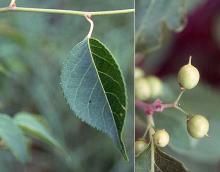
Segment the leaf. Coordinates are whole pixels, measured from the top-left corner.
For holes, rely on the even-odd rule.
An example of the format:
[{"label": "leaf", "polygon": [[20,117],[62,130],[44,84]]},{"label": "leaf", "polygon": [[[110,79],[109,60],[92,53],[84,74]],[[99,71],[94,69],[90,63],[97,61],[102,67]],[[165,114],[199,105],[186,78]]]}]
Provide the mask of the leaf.
[{"label": "leaf", "polygon": [[106,47],[99,41],[93,38],[85,38],[82,42],[78,43],[72,50],[68,58],[64,62],[61,77],[61,83],[64,95],[70,107],[81,120],[85,122],[110,136],[121,152],[125,159],[127,159],[125,148],[121,137],[126,111],[126,96],[125,87],[121,72],[114,58]]},{"label": "leaf", "polygon": [[160,45],[164,35],[165,28],[169,28],[167,29],[178,32],[183,30],[183,29],[186,24],[186,20],[187,8],[193,9],[192,8],[192,6],[198,5],[200,3],[197,1],[202,1],[204,0],[195,0],[191,1],[183,0],[168,0],[170,1],[164,0],[139,0],[136,4],[136,9],[140,9],[136,11],[136,46],[138,51],[145,50],[149,51],[153,50]]},{"label": "leaf", "polygon": [[[188,172],[188,171],[181,162],[174,158],[162,151],[157,148],[155,148],[155,172]],[[150,151],[148,148],[147,150],[143,152],[140,156],[136,158],[136,172],[143,172],[150,171],[150,165],[151,161],[150,156]]]},{"label": "leaf", "polygon": [[[191,91],[186,91],[182,97],[180,103],[183,108],[187,111],[191,113],[198,113],[204,115],[209,120],[210,126],[209,133],[208,133],[210,137],[206,137],[201,139],[194,139],[190,137],[187,131],[186,121],[186,117],[180,112],[174,109],[165,111],[161,114],[155,115],[155,123],[158,128],[165,128],[168,132],[172,138],[169,145],[171,149],[180,154],[185,156],[185,157],[193,159],[199,161],[209,163],[216,163],[220,157],[220,150],[216,148],[220,141],[220,137],[217,133],[220,131],[220,127],[219,123],[220,119],[219,112],[220,92],[206,85],[199,83],[199,85]],[[178,94],[178,84],[176,83],[176,79],[172,78],[172,79],[166,81],[169,85],[172,90]]]},{"label": "leaf", "polygon": [[27,141],[21,130],[16,126],[14,122],[9,116],[4,114],[0,114],[0,137],[5,145],[6,145],[19,161],[23,163],[27,162],[29,158],[28,152],[28,148]]},{"label": "leaf", "polygon": [[188,172],[188,171],[181,162],[169,155],[162,151],[157,148],[155,150],[155,162],[157,166],[155,167],[158,168],[159,168],[158,171],[162,170],[164,172]]},{"label": "leaf", "polygon": [[63,151],[63,149],[62,147],[55,138],[53,138],[48,130],[37,117],[30,113],[26,112],[19,112],[21,113],[17,113],[14,119],[15,123],[27,134],[47,143],[47,144],[56,148]]}]

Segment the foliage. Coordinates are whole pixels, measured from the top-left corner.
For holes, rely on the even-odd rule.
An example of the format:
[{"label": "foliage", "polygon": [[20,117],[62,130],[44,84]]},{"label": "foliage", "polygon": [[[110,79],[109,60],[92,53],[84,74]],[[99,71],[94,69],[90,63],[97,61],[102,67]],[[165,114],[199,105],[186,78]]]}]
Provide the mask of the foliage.
[{"label": "foliage", "polygon": [[125,159],[127,159],[127,157],[121,135],[124,123],[126,112],[126,95],[125,88],[121,72],[111,53],[101,42],[96,39],[87,37],[75,46],[71,51],[69,57],[65,60],[62,71],[61,78],[61,82],[64,93],[68,103],[77,116],[85,122],[107,134],[113,139],[113,141],[118,147]]},{"label": "foliage", "polygon": [[[180,162],[174,158],[157,148],[155,150],[155,171],[171,172],[188,172],[188,171],[181,162]],[[136,172],[145,172],[146,170],[150,171],[150,151],[151,150],[147,149],[138,156],[136,160],[136,167],[135,165]]]},{"label": "foliage", "polygon": [[186,16],[187,12],[191,10],[196,6],[202,2],[202,0],[196,0],[192,1],[184,0],[171,0],[168,2],[165,0],[151,0],[145,1],[146,0],[141,0],[136,3],[137,14],[136,17],[136,52],[150,52],[159,48],[161,45],[166,33],[166,29],[177,32],[181,32],[187,23],[187,18]]},{"label": "foliage", "polygon": [[[205,5],[198,8],[203,1],[172,1],[163,4],[158,1],[138,1],[135,7],[143,10],[137,11],[136,27],[139,27],[142,21],[143,29],[139,34],[141,39],[136,39],[136,62],[138,66],[145,70],[145,74],[150,75],[154,74],[163,78],[163,95],[159,97],[163,102],[172,102],[179,90],[177,90],[178,86],[176,82],[178,69],[190,54],[187,53],[197,54],[198,58],[193,55],[194,61],[198,66],[198,68],[201,72],[201,79],[203,82],[198,86],[184,95],[181,99],[180,103],[181,107],[186,107],[186,112],[198,113],[204,115],[210,121],[210,127],[209,136],[201,140],[197,140],[190,137],[187,132],[186,117],[178,111],[174,109],[168,109],[161,113],[155,114],[155,125],[159,129],[166,129],[170,135],[170,141],[169,148],[164,149],[165,152],[181,162],[188,169],[194,172],[219,171],[218,163],[220,158],[220,154],[216,147],[219,142],[219,138],[216,134],[219,130],[217,123],[219,122],[218,113],[219,91],[217,83],[219,75],[214,71],[215,69],[210,70],[211,62],[216,63],[216,59],[210,59],[211,53],[204,55],[203,62],[200,64],[202,52],[199,44],[203,44],[204,41],[200,33],[200,37],[193,37],[186,42],[187,46],[182,49],[184,37],[186,33],[191,33],[188,35],[194,35],[195,32],[200,31],[201,27],[196,23],[198,18],[198,23],[202,23],[203,29],[207,31],[214,26],[207,26],[200,20],[201,16],[193,10],[198,9],[199,13],[207,13],[206,9],[210,6],[215,6],[211,1],[207,1]],[[143,134],[146,125],[143,113],[137,111],[136,128],[136,138],[140,137],[141,133]],[[180,19],[183,18],[187,20],[191,18],[191,15],[194,15],[193,21],[191,20],[191,25],[194,21],[196,28],[190,28],[190,25],[181,35],[172,31],[178,30],[179,26],[183,26]],[[218,40],[218,29],[212,31],[211,37],[215,40]],[[140,169],[145,169],[146,171],[150,169],[145,156],[145,165],[139,165]],[[181,16],[178,11],[184,6],[186,7]],[[197,40],[193,48],[191,42],[195,39]],[[143,13],[148,14],[145,21]],[[217,19],[212,24],[217,26]],[[208,47],[216,47],[217,43]],[[178,49],[175,45],[179,42]],[[150,162],[150,156],[148,156],[148,162]],[[139,159],[136,159],[136,163],[139,163]],[[179,4],[186,2],[183,6]],[[208,70],[210,74],[205,74]],[[199,47],[196,51],[195,46]],[[178,53],[181,48],[182,52]],[[204,36],[205,34],[201,31]]]},{"label": "foliage", "polygon": [[[7,72],[1,73],[0,79],[3,81],[0,87],[2,93],[0,98],[1,102],[2,112],[9,114],[14,114],[20,111],[27,111],[43,115],[45,117],[52,134],[68,152],[69,156],[64,158],[54,153],[51,149],[46,151],[43,144],[34,140],[33,146],[31,150],[32,154],[32,159],[26,167],[17,164],[13,165],[8,162],[6,158],[10,159],[10,163],[14,161],[13,157],[3,150],[0,153],[3,160],[0,171],[10,172],[11,171],[67,171],[115,171],[131,171],[133,163],[124,162],[116,150],[108,148],[113,146],[111,141],[100,133],[73,117],[71,112],[66,104],[60,85],[60,77],[61,66],[68,51],[88,33],[88,23],[83,17],[63,15],[28,13],[1,13],[0,26],[8,29],[0,29],[0,60],[2,65]],[[132,56],[133,52],[133,14],[128,15],[123,15],[99,17],[94,17],[95,27],[93,34],[109,47],[119,63],[128,86],[126,90],[133,90],[131,74],[130,68],[133,64]],[[28,2],[21,0],[16,4],[22,6],[48,8],[56,8],[82,10],[94,11],[99,10],[109,10],[129,8],[133,8],[133,1],[122,0],[116,3],[113,0],[104,2],[97,0],[92,0],[88,2],[82,1],[62,1],[58,0],[50,1],[34,1]],[[128,155],[132,160],[133,154],[132,150],[133,144],[133,116],[131,115],[133,112],[133,93],[129,91],[128,97],[129,103],[128,114],[124,124],[126,124],[124,133],[125,143],[128,147]],[[0,6],[6,6],[8,2],[0,2]]]}]

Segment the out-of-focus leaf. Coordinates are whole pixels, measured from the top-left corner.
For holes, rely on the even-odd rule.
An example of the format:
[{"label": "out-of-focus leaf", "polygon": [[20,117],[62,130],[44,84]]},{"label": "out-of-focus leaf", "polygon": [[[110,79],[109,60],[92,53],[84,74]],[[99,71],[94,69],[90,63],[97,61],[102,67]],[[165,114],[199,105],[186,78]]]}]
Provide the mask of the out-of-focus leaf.
[{"label": "out-of-focus leaf", "polygon": [[137,10],[136,32],[136,39],[137,47],[144,47],[148,49],[154,47],[160,43],[162,38],[162,33],[161,35],[162,27],[164,24],[172,30],[178,31],[182,30],[182,29],[185,24],[185,15],[184,17],[185,11],[185,1],[183,0],[172,0],[168,1],[164,0],[148,0],[146,1],[142,0],[137,4],[136,8],[141,10]]},{"label": "out-of-focus leaf", "polygon": [[199,4],[198,1],[194,2],[196,1],[178,0],[168,0],[170,1],[162,0],[141,0],[136,2],[136,9],[138,9],[136,13],[136,47],[137,47],[136,51],[149,51],[153,50],[158,47],[162,40],[164,35],[163,34],[163,33],[167,27],[170,30],[178,32],[182,30],[185,26],[186,22],[187,7],[191,9],[197,4]]},{"label": "out-of-focus leaf", "polygon": [[23,35],[16,29],[11,26],[6,20],[0,20],[0,36],[3,37],[3,36],[8,38],[12,40],[21,45],[25,45],[25,39]]},{"label": "out-of-focus leaf", "polygon": [[43,141],[49,145],[50,145],[58,149],[63,151],[63,149],[62,147],[54,137],[52,137],[52,136],[48,130],[44,125],[37,117],[30,113],[26,112],[19,112],[21,113],[17,113],[14,119],[15,123],[28,135],[32,136],[42,141]]},{"label": "out-of-focus leaf", "polygon": [[125,159],[127,159],[126,152],[122,140],[121,135],[124,123],[126,112],[126,95],[124,82],[118,65],[108,49],[99,41],[93,38],[85,38],[82,42],[78,43],[72,50],[70,56],[64,61],[64,65],[62,70],[61,79],[62,86],[64,93],[66,99],[71,108],[82,121],[84,121],[97,129],[102,131],[110,136],[121,152]]},{"label": "out-of-focus leaf", "polygon": [[8,116],[4,114],[0,114],[0,137],[5,145],[6,145],[15,156],[17,159],[23,163],[27,162],[29,158],[28,152],[28,148],[27,141],[21,130],[16,125],[12,119]]},{"label": "out-of-focus leaf", "polygon": [[[191,113],[201,114],[207,117],[210,124],[210,128],[209,133],[210,137],[206,137],[199,140],[195,140],[188,135],[186,123],[186,116],[179,111],[173,109],[171,110],[167,110],[160,114],[155,115],[155,121],[157,128],[165,128],[170,134],[171,140],[169,146],[175,151],[185,156],[205,162],[209,163],[210,162],[215,163],[220,157],[220,150],[216,148],[220,142],[220,138],[218,134],[217,134],[220,129],[219,121],[220,121],[219,111],[220,93],[207,86],[200,83],[197,87],[192,90],[185,92],[180,102],[182,107],[186,110]],[[178,94],[176,79],[171,80],[167,81],[173,90]]]},{"label": "out-of-focus leaf", "polygon": [[[162,172],[160,171],[167,172],[188,172],[188,171],[181,162],[176,159],[173,157],[162,151],[157,148],[155,148],[155,163],[154,161],[155,172]],[[148,149],[147,149],[136,158],[136,168],[135,166],[136,172],[145,172],[150,171],[149,168],[150,170],[151,158],[150,160],[151,155],[151,151]]]}]

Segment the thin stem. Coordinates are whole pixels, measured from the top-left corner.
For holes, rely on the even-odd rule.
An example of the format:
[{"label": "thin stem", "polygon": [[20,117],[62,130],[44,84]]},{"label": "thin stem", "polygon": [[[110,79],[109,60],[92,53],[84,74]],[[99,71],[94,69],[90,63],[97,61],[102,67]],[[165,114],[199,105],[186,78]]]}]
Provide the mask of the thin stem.
[{"label": "thin stem", "polygon": [[147,128],[145,132],[146,133],[147,133],[149,129],[149,135],[151,147],[151,172],[154,172],[155,170],[154,164],[155,162],[155,151],[153,137],[154,132],[155,134],[154,128],[153,128],[155,124],[154,123],[153,115],[148,115],[147,118]]},{"label": "thin stem", "polygon": [[171,104],[163,104],[164,109],[170,108],[174,108],[175,106],[175,104],[173,103],[169,103]]},{"label": "thin stem", "polygon": [[183,89],[181,89],[181,91],[178,96],[174,103],[174,105],[178,105],[179,101],[183,94],[185,90]]},{"label": "thin stem", "polygon": [[87,21],[89,21],[90,25],[90,29],[88,34],[87,37],[90,38],[92,34],[94,26],[94,24],[91,18],[91,16],[92,15],[88,14],[86,16],[85,14],[85,19],[86,17]]},{"label": "thin stem", "polygon": [[15,7],[16,5],[15,4],[16,0],[11,0],[10,5],[9,3],[9,7]]},{"label": "thin stem", "polygon": [[153,128],[155,126],[153,116],[152,115],[148,115],[147,118],[147,125],[151,128]]},{"label": "thin stem", "polygon": [[154,127],[154,123],[153,116],[152,115],[148,115],[147,118],[147,123],[146,121],[147,124],[146,129],[142,137],[144,139],[145,139],[147,135],[149,130]]},{"label": "thin stem", "polygon": [[187,116],[190,114],[187,112],[179,106],[177,106],[173,107],[180,111]]},{"label": "thin stem", "polygon": [[155,166],[154,165],[155,161],[155,157],[154,144],[155,143],[151,142],[151,172],[154,172],[155,170]]},{"label": "thin stem", "polygon": [[190,55],[188,64],[190,64],[191,66],[192,56],[191,57]]},{"label": "thin stem", "polygon": [[154,167],[155,161],[155,151],[153,137],[154,132],[155,132],[153,128],[150,128],[150,132],[149,130],[150,134],[151,148],[151,172],[154,172],[155,170],[155,165]]},{"label": "thin stem", "polygon": [[136,10],[134,9],[126,9],[122,10],[104,11],[97,11],[93,12],[79,11],[70,10],[52,9],[34,8],[19,7],[15,7],[13,8],[9,6],[10,7],[6,7],[0,8],[0,12],[10,12],[8,11],[15,12],[31,12],[48,13],[62,14],[75,15],[84,16],[88,14],[90,14],[92,16],[110,15],[119,14],[123,14],[132,13]]},{"label": "thin stem", "polygon": [[147,136],[148,132],[150,128],[150,127],[147,126],[147,127],[142,137],[144,140]]}]

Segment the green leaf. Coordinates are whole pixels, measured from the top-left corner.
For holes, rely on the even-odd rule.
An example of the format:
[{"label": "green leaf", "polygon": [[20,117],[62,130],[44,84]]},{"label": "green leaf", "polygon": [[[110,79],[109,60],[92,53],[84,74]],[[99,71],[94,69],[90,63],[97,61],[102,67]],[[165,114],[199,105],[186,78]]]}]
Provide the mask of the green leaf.
[{"label": "green leaf", "polygon": [[[154,161],[155,167],[155,172],[188,172],[188,171],[181,162],[162,151],[157,148],[155,148],[155,163]],[[150,156],[150,151],[148,148],[147,150],[143,152],[140,156],[136,158],[136,172],[145,172],[150,171],[150,167],[151,161]]]},{"label": "green leaf", "polygon": [[[220,137],[217,133],[220,131],[220,127],[219,123],[220,119],[219,112],[220,92],[204,84],[200,83],[197,87],[190,91],[186,91],[182,97],[180,103],[183,108],[187,111],[191,113],[198,113],[204,115],[209,120],[210,126],[209,133],[208,133],[210,137],[206,137],[201,139],[194,139],[190,137],[187,131],[186,120],[186,116],[179,111],[173,109],[167,110],[160,114],[155,115],[155,123],[158,128],[165,128],[168,132],[170,134],[171,138],[169,146],[176,152],[189,158],[203,162],[210,163],[216,163],[220,157],[220,150],[216,148],[220,141]],[[170,86],[172,90],[178,94],[178,85],[175,79],[171,79],[166,81]]]},{"label": "green leaf", "polygon": [[178,32],[183,30],[183,29],[186,24],[186,20],[187,8],[190,9],[195,6],[198,5],[201,0],[191,0],[193,1],[179,0],[139,0],[136,4],[136,9],[138,9],[136,13],[136,45],[138,51],[145,50],[149,51],[153,50],[158,47],[163,39],[166,27],[170,30]]},{"label": "green leaf", "polygon": [[14,119],[15,123],[27,134],[36,138],[42,141],[43,141],[49,145],[59,149],[63,151],[63,149],[56,139],[52,137],[50,133],[47,128],[43,125],[42,121],[38,120],[40,119],[38,118],[32,114],[27,112],[19,112],[21,113],[17,113]]},{"label": "green leaf", "polygon": [[160,169],[164,172],[188,172],[188,171],[181,162],[176,159],[173,157],[162,151],[157,148],[155,150],[155,156],[156,170],[157,168],[159,172],[160,170]]},{"label": "green leaf", "polygon": [[78,43],[72,50],[68,58],[64,62],[61,77],[61,83],[65,97],[70,107],[81,120],[98,129],[110,136],[121,152],[125,159],[127,159],[125,148],[121,137],[126,111],[126,95],[125,86],[120,69],[110,51],[99,41],[93,38],[85,38],[82,42]]},{"label": "green leaf", "polygon": [[24,163],[28,161],[29,157],[28,152],[28,148],[27,141],[21,130],[16,125],[13,120],[9,116],[4,114],[0,114],[0,137],[2,140],[5,146],[7,146],[10,150],[20,162]]}]

